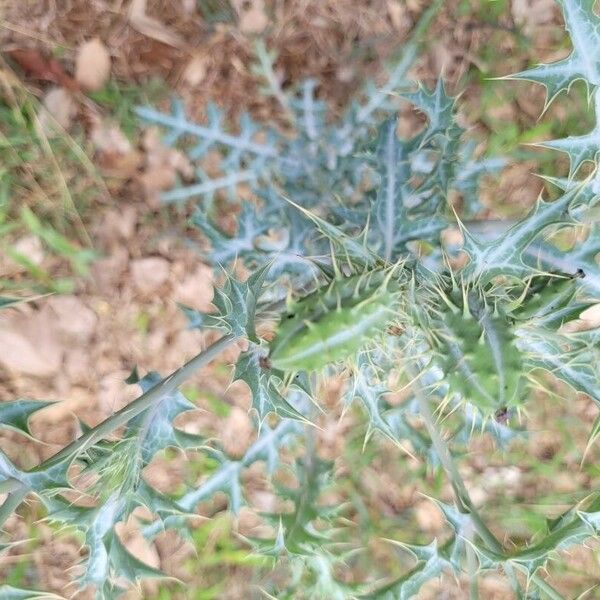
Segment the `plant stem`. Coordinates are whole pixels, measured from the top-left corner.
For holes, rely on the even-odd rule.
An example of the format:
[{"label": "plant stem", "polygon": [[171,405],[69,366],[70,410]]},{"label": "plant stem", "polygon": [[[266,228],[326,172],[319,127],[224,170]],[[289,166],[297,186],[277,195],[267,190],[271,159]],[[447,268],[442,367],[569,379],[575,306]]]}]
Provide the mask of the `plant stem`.
[{"label": "plant stem", "polygon": [[465,536],[467,540],[466,548],[467,564],[469,580],[469,600],[478,600],[479,596],[478,583],[478,576],[477,578],[478,570],[477,557],[475,551],[470,542],[472,542],[474,530],[472,524],[470,524],[466,533]]},{"label": "plant stem", "polygon": [[[236,336],[229,334],[216,341],[185,364],[148,390],[132,402],[88,431],[54,455],[30,471],[31,473],[44,471],[81,452],[123,425],[136,416],[143,412],[167,394],[172,393],[194,373],[212,360],[236,340]],[[0,483],[0,493],[10,493],[0,510],[0,527],[12,511],[7,514],[3,507],[11,506],[20,498],[15,507],[20,503],[28,491],[28,485],[15,478],[8,478]]]}]

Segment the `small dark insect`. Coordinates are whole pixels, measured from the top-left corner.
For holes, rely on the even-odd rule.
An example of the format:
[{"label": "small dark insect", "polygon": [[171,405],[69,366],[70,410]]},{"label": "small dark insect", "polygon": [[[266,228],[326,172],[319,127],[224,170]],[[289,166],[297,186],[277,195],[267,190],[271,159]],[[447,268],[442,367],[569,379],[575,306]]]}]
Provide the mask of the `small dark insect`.
[{"label": "small dark insect", "polygon": [[404,329],[398,326],[394,325],[391,325],[387,330],[388,335],[396,336],[400,336],[404,333]]},{"label": "small dark insect", "polygon": [[586,275],[583,269],[579,268],[578,268],[574,276],[572,277],[577,278],[585,278]]},{"label": "small dark insect", "polygon": [[270,370],[271,368],[271,363],[268,357],[269,356],[261,356],[258,361],[261,368]]},{"label": "small dark insect", "polygon": [[499,409],[498,409],[495,414],[495,420],[499,423],[503,425],[507,425],[509,418],[509,411],[508,407],[503,407]]}]

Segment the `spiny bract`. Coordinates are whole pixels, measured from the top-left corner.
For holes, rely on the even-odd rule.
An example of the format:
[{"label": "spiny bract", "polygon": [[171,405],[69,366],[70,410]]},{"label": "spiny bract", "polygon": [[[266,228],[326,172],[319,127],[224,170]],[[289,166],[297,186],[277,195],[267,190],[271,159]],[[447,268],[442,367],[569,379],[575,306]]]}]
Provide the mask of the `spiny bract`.
[{"label": "spiny bract", "polygon": [[465,287],[454,283],[449,289],[438,288],[439,298],[435,313],[436,348],[440,365],[446,375],[450,396],[457,394],[477,407],[485,416],[492,416],[497,410],[521,404],[524,392],[524,358],[517,346],[512,316],[503,309],[500,302],[489,303],[483,290],[471,286]]},{"label": "spiny bract", "polygon": [[387,268],[360,275],[340,276],[294,303],[289,312],[283,316],[270,349],[270,361],[273,368],[285,371],[313,371],[321,369],[327,365],[347,359],[374,340],[390,326],[397,316],[400,286],[396,268]]}]

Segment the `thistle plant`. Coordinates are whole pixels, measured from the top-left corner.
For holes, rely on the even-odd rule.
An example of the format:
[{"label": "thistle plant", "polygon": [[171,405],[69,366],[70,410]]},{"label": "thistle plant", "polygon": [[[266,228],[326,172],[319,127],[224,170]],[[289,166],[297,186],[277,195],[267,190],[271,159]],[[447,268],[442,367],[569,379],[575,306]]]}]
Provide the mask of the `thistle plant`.
[{"label": "thistle plant", "polygon": [[[34,469],[24,472],[0,454],[0,492],[8,494],[0,511],[1,523],[32,493],[43,503],[50,521],[77,531],[87,549],[79,585],[94,587],[98,598],[118,597],[131,583],[165,575],[132,556],[114,530],[140,506],[153,516],[139,524],[148,541],[169,528],[185,536],[199,503],[224,493],[234,515],[247,502],[242,475],[249,466],[262,461],[282,508],[261,516],[270,533],[245,538],[250,549],[286,569],[287,577],[261,583],[267,598],[416,598],[424,584],[446,572],[468,579],[470,598],[478,596],[478,579],[490,570],[505,574],[516,598],[562,598],[544,577],[556,552],[597,536],[600,525],[600,497],[596,491],[552,521],[536,540],[509,547],[485,522],[462,477],[457,462],[477,436],[490,435],[501,448],[526,434],[514,425],[532,404],[535,390],[553,377],[600,404],[598,330],[573,327],[582,312],[599,301],[600,273],[596,260],[600,245],[592,210],[597,201],[597,133],[543,143],[570,155],[569,177],[549,179],[559,196],[551,201],[540,197],[527,216],[510,226],[480,220],[479,177],[503,167],[504,159],[478,159],[456,118],[456,100],[449,96],[441,79],[431,90],[415,84],[407,77],[439,2],[425,12],[382,87],[367,86],[336,121],[316,94],[317,82],[307,80],[296,90],[282,89],[274,75],[273,56],[257,45],[257,67],[288,119],[288,132],[264,128],[243,116],[236,133],[224,127],[222,115],[211,106],[205,125],[190,122],[177,102],[170,114],[140,107],[140,117],[165,129],[167,143],[180,142],[198,162],[210,149],[221,152],[221,176],[210,179],[199,166],[197,183],[164,193],[164,202],[195,203],[192,221],[211,243],[206,258],[224,272],[209,314],[183,307],[192,328],[219,330],[221,337],[167,378],[154,373],[130,381],[141,386],[142,395]],[[344,381],[339,400],[345,411],[357,404],[364,414],[365,444],[378,444],[383,437],[447,476],[455,501],[437,503],[453,533],[449,538],[419,546],[404,539],[389,540],[415,556],[399,578],[356,580],[346,576],[359,549],[342,544],[343,507],[323,504],[321,495],[335,484],[334,465],[319,456],[315,429],[324,406],[319,392],[333,379]],[[173,420],[195,407],[178,389],[191,375],[237,341],[244,341],[231,378],[245,382],[251,394],[257,436],[243,456],[234,458],[212,440],[178,429]],[[599,21],[589,0],[560,0],[574,50],[567,59],[510,76],[544,84],[550,102],[577,79],[586,81],[591,105],[597,103],[598,72],[591,55],[600,47]],[[175,496],[159,492],[144,477],[145,466],[168,447],[208,453],[219,465],[211,475]],[[236,233],[227,233],[218,226],[218,199],[225,191],[235,200],[239,184],[250,185],[253,199],[241,201]],[[0,404],[0,424],[29,435],[28,417],[46,404],[24,400]],[[423,128],[408,139],[397,134],[398,100],[409,103],[427,118]],[[94,500],[85,504],[69,500],[76,469],[94,481],[81,492]],[[458,226],[465,241],[461,249],[442,245],[441,231]],[[236,276],[236,262],[251,274],[244,281]],[[24,592],[4,587],[5,597],[25,597]],[[569,250],[558,244],[567,236],[577,240]],[[600,429],[597,421],[589,430],[592,445]],[[467,256],[467,264],[454,260],[460,249]]]}]

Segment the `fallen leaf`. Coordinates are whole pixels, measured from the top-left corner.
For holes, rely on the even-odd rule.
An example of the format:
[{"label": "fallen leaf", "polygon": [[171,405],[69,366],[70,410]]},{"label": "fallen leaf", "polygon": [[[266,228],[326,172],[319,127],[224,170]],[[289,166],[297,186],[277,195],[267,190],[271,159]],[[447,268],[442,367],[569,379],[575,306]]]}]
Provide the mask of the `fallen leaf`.
[{"label": "fallen leaf", "polygon": [[76,80],[66,73],[58,60],[46,56],[36,49],[15,49],[7,52],[10,57],[25,71],[27,75],[40,80],[53,82],[72,91],[78,91],[79,85]]},{"label": "fallen leaf", "polygon": [[199,310],[209,311],[211,307],[213,292],[213,270],[207,265],[200,264],[193,272],[185,276],[183,280],[177,284],[173,292],[173,297],[175,301]]},{"label": "fallen leaf", "polygon": [[110,77],[111,67],[111,58],[108,50],[102,41],[98,38],[93,39],[84,43],[79,47],[75,63],[75,78],[80,85],[85,89],[91,91],[96,91],[104,87]]},{"label": "fallen leaf", "polygon": [[107,152],[121,154],[126,154],[132,151],[132,146],[129,140],[117,125],[106,120],[99,120],[93,124],[90,136],[90,139],[96,150],[103,152]]},{"label": "fallen leaf", "polygon": [[169,264],[166,259],[158,257],[148,257],[132,261],[131,266],[131,272],[134,284],[139,291],[146,294],[156,291],[168,279],[169,273]]},{"label": "fallen leaf", "polygon": [[38,377],[50,377],[57,373],[61,365],[64,352],[58,340],[58,336],[50,315],[49,311],[37,312],[30,311],[26,314],[17,313],[0,319],[0,364],[11,372]]},{"label": "fallen leaf", "polygon": [[94,334],[97,322],[97,315],[77,297],[70,295],[50,297],[45,304],[50,307],[55,316],[55,325],[59,332],[70,340],[76,340],[82,342],[88,342]]},{"label": "fallen leaf", "polygon": [[522,26],[524,34],[531,34],[537,27],[551,23],[554,18],[554,11],[556,3],[552,0],[514,0],[511,3],[511,12],[516,23]]},{"label": "fallen leaf", "polygon": [[28,235],[19,239],[13,246],[13,250],[27,258],[33,265],[40,265],[43,261],[45,257],[45,253],[39,237],[32,235]]},{"label": "fallen leaf", "polygon": [[47,135],[56,135],[61,129],[68,130],[77,111],[77,107],[73,98],[70,92],[63,88],[53,88],[46,93],[42,101],[42,106],[39,113],[39,121],[42,131]]},{"label": "fallen leaf", "polygon": [[430,533],[436,533],[443,531],[445,523],[444,517],[437,505],[429,500],[420,500],[414,507],[414,514],[421,530]]},{"label": "fallen leaf", "polygon": [[410,17],[406,8],[397,0],[387,0],[387,9],[390,20],[394,28],[398,31],[404,31],[410,22]]},{"label": "fallen leaf", "polygon": [[146,14],[147,0],[132,0],[128,13],[128,19],[131,26],[139,32],[146,36],[171,46],[178,48],[183,48],[186,42],[176,33],[167,27],[158,20]]},{"label": "fallen leaf", "polygon": [[239,28],[242,33],[251,34],[255,34],[262,33],[269,23],[269,19],[265,11],[264,0],[251,0],[248,2],[236,2],[236,6],[239,16]]},{"label": "fallen leaf", "polygon": [[243,455],[252,441],[254,430],[247,411],[237,406],[233,406],[229,415],[222,425],[220,438],[227,453],[227,454],[238,457]]},{"label": "fallen leaf", "polygon": [[196,86],[204,80],[207,70],[207,56],[203,55],[196,55],[189,61],[184,70],[183,75],[183,80],[188,84],[192,86]]}]

